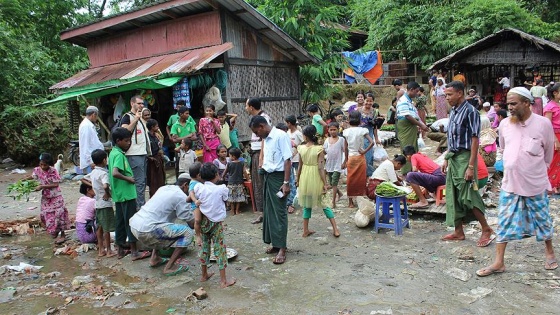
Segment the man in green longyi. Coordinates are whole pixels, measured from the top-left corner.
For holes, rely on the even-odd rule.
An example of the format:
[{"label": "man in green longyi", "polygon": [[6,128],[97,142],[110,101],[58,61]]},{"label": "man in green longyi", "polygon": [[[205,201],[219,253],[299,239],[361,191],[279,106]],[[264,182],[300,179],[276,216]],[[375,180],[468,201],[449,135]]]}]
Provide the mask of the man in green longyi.
[{"label": "man in green longyi", "polygon": [[[276,264],[281,264],[285,262],[286,256],[288,220],[288,216],[286,204],[290,188],[289,182],[290,178],[291,162],[292,152],[290,139],[287,133],[269,125],[265,117],[258,115],[251,118],[250,127],[255,134],[263,140],[263,145],[262,149],[263,157],[262,172],[264,172],[263,193],[264,204],[263,209],[263,239],[264,243],[273,245],[265,251],[269,254],[277,254],[273,261]],[[252,174],[252,176],[257,176],[257,174]]]}]

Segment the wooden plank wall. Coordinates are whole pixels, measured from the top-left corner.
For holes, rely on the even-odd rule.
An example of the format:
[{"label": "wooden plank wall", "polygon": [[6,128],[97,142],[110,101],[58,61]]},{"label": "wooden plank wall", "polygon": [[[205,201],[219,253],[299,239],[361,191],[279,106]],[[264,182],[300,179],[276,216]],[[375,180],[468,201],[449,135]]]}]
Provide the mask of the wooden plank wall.
[{"label": "wooden plank wall", "polygon": [[144,27],[137,30],[122,33],[93,42],[87,46],[87,50],[92,68],[108,64],[157,55],[164,53],[222,44],[222,40],[220,16],[219,12],[209,12]]}]

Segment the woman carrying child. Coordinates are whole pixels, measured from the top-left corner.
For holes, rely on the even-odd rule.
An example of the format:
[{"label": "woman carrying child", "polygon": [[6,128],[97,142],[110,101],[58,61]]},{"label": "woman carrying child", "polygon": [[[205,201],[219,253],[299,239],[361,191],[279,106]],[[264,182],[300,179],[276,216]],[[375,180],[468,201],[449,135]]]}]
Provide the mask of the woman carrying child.
[{"label": "woman carrying child", "polygon": [[308,116],[312,118],[312,125],[316,128],[318,140],[321,145],[323,143],[324,135],[324,130],[327,126],[327,124],[323,119],[320,114],[320,110],[317,104],[312,104],[308,106],[306,110],[307,110]]},{"label": "woman carrying child", "polygon": [[222,174],[222,178],[228,178],[227,184],[228,190],[228,201],[231,207],[231,211],[233,215],[239,214],[240,212],[239,208],[241,203],[246,202],[246,198],[244,188],[244,176],[248,178],[247,170],[244,162],[240,161],[241,151],[239,148],[231,148],[229,154],[230,160]]},{"label": "woman carrying child", "polygon": [[208,162],[212,163],[217,157],[217,153],[216,150],[220,144],[219,136],[218,136],[221,132],[221,128],[220,121],[216,118],[214,118],[215,107],[213,105],[209,105],[205,107],[205,117],[200,119],[199,124],[199,129],[200,137],[203,147],[203,162]]},{"label": "woman carrying child", "polygon": [[[347,195],[349,199],[349,207],[355,207],[352,197],[366,195],[366,171],[367,167],[364,155],[368,151],[373,147],[374,143],[367,129],[359,126],[361,121],[361,113],[357,111],[354,111],[349,114],[349,121],[350,127],[343,131],[343,135],[346,139],[348,156],[347,161]],[[369,145],[364,149],[363,147],[365,138],[369,141]]]},{"label": "woman carrying child", "polygon": [[[296,179],[296,186],[298,186],[298,195],[299,201],[303,208],[303,232],[302,236],[306,237],[315,233],[308,228],[312,207],[322,206],[322,195],[329,187],[326,180],[325,171],[325,161],[323,148],[317,144],[317,131],[314,126],[309,125],[303,128],[303,133],[305,144],[298,146],[298,152],[300,155],[300,162]],[[324,207],[323,211],[325,215],[329,220],[333,229],[333,234],[336,238],[340,236],[332,210],[328,207]],[[322,182],[323,185],[317,185]]]},{"label": "woman carrying child", "polygon": [[46,227],[48,233],[54,238],[56,244],[62,244],[66,240],[65,230],[69,229],[69,221],[68,214],[59,184],[61,179],[58,173],[54,167],[54,161],[52,155],[48,153],[42,153],[39,158],[40,162],[38,167],[34,168],[32,175],[29,176],[25,179],[34,179],[40,182],[36,189],[38,191],[42,191],[41,204],[41,211],[40,218],[42,222]]},{"label": "woman carrying child", "polygon": [[95,193],[92,187],[82,183],[79,190],[83,196],[79,198],[76,208],[76,216],[75,220],[76,224],[76,233],[78,238],[81,243],[96,243],[97,240],[94,222],[95,220],[95,198],[94,200]]},{"label": "woman carrying child", "polygon": [[335,121],[329,123],[328,130],[330,137],[326,139],[323,147],[326,154],[326,163],[325,168],[327,173],[328,185],[333,189],[332,209],[336,209],[336,200],[341,198],[343,194],[338,189],[338,184],[341,172],[346,166],[348,153],[345,139],[339,136],[339,124]]}]

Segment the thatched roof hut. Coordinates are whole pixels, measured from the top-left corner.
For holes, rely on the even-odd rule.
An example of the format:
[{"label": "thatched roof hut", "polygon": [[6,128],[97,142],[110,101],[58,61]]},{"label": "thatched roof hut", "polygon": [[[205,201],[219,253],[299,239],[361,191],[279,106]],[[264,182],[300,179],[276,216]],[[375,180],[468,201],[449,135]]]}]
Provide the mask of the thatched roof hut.
[{"label": "thatched roof hut", "polygon": [[555,43],[513,28],[506,28],[488,36],[449,55],[435,62],[429,69],[450,69],[454,72],[461,71],[467,76],[467,85],[481,86],[482,94],[491,94],[491,88],[495,79],[501,76],[507,71],[513,86],[523,85],[527,81],[533,81],[532,70],[538,70],[545,83],[560,80],[560,44]]}]

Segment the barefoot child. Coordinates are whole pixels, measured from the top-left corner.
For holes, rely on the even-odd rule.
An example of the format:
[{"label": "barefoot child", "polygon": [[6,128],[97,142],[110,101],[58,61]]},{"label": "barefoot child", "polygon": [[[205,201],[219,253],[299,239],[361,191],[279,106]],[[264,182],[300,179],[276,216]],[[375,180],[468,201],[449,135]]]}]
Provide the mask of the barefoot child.
[{"label": "barefoot child", "polygon": [[248,179],[248,175],[245,163],[239,160],[241,154],[241,150],[237,148],[231,148],[229,153],[230,159],[222,175],[222,178],[226,178],[226,173],[228,180],[227,185],[229,193],[228,194],[228,201],[231,207],[232,214],[235,215],[240,213],[239,207],[242,202],[246,202],[246,198],[244,190],[244,176]]},{"label": "barefoot child", "polygon": [[95,165],[94,169],[82,179],[82,182],[93,187],[95,194],[95,215],[97,227],[98,253],[98,257],[112,257],[117,254],[111,248],[111,243],[110,232],[115,232],[115,217],[109,184],[109,177],[107,169],[108,155],[104,150],[97,149],[92,152],[92,160]]},{"label": "barefoot child", "polygon": [[[361,113],[358,111],[354,111],[349,114],[349,121],[350,127],[344,130],[343,134],[346,140],[348,156],[347,161],[347,195],[349,199],[349,207],[355,207],[352,197],[366,195],[366,172],[367,166],[366,164],[365,153],[371,149],[375,143],[369,133],[367,129],[359,126],[361,122]],[[369,140],[369,145],[364,150],[364,139]]]},{"label": "barefoot child", "polygon": [[[312,208],[321,205],[322,195],[328,188],[325,176],[325,164],[323,148],[317,144],[317,132],[314,126],[310,125],[303,128],[303,133],[305,144],[298,146],[298,151],[300,155],[300,162],[296,179],[298,190],[299,201],[303,208],[303,238],[316,233],[308,229],[308,226]],[[322,209],[329,220],[333,229],[333,235],[336,237],[340,236],[332,210],[327,207]],[[318,185],[321,181],[323,185]]]},{"label": "barefoot child", "polygon": [[330,137],[326,139],[323,147],[326,154],[326,159],[325,168],[327,173],[328,185],[333,189],[332,209],[336,208],[336,199],[342,197],[343,193],[338,190],[338,184],[341,172],[346,168],[346,159],[348,155],[345,138],[339,137],[339,124],[334,121],[329,123],[328,130]]},{"label": "barefoot child", "polygon": [[118,127],[112,133],[112,138],[114,146],[109,156],[109,179],[112,190],[112,197],[115,202],[116,212],[116,230],[115,241],[118,247],[118,259],[124,258],[127,254],[124,247],[128,237],[128,242],[130,245],[132,261],[150,257],[151,253],[146,251],[146,252],[139,253],[136,246],[137,239],[132,233],[130,229],[129,222],[130,218],[136,213],[136,198],[137,196],[135,182],[131,168],[124,153],[130,148],[131,144],[132,133],[126,128]]},{"label": "barefoot child", "polygon": [[83,196],[79,198],[76,208],[76,216],[75,220],[76,226],[76,232],[78,239],[82,244],[91,243],[96,243],[97,239],[96,234],[94,230],[95,208],[95,200],[94,198],[95,194],[91,186],[84,183],[81,183],[79,191]]},{"label": "barefoot child", "polygon": [[224,241],[223,227],[222,223],[226,216],[226,210],[225,203],[228,197],[228,189],[223,185],[217,185],[215,184],[220,178],[218,174],[218,168],[214,165],[210,163],[205,163],[200,170],[200,177],[204,181],[204,185],[196,185],[194,189],[194,193],[200,206],[195,209],[195,228],[197,243],[201,247],[199,254],[202,272],[201,282],[207,281],[214,273],[208,273],[207,266],[210,262],[210,247],[212,242],[214,245],[214,254],[217,258],[217,262],[220,270],[220,287],[225,288],[235,284],[235,279],[227,280],[225,269],[227,266],[227,256],[226,247]]},{"label": "barefoot child", "polygon": [[32,175],[24,178],[28,180],[33,179],[38,180],[39,184],[35,190],[42,191],[41,204],[41,211],[40,218],[42,222],[46,227],[47,231],[55,240],[55,244],[60,244],[64,243],[66,239],[65,230],[69,229],[69,221],[68,214],[59,184],[61,179],[58,173],[54,167],[54,161],[52,155],[48,153],[42,153],[39,158],[40,162],[38,167],[34,168]]}]

